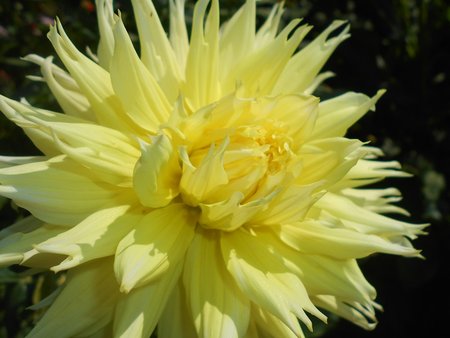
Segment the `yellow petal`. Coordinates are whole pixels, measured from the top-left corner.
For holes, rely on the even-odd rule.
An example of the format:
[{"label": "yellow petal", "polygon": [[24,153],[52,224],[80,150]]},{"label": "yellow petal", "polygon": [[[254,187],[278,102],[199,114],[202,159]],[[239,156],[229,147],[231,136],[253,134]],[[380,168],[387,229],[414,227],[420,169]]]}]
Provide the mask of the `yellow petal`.
[{"label": "yellow petal", "polygon": [[377,323],[376,319],[372,312],[372,316],[366,316],[359,310],[354,307],[350,306],[346,301],[339,300],[335,297],[331,295],[319,295],[314,297],[313,296],[314,303],[319,307],[336,314],[343,318],[348,320],[361,327],[367,330],[372,330],[376,327]]},{"label": "yellow petal", "polygon": [[8,168],[0,169],[0,195],[13,199],[18,205],[28,210],[36,217],[48,223],[71,226],[77,224],[85,218],[96,211],[111,204],[117,205],[117,199],[123,191],[113,189],[93,179],[88,171],[63,155],[46,161],[25,164]]},{"label": "yellow petal", "polygon": [[331,258],[341,259],[362,258],[376,252],[381,252],[400,255],[411,256],[417,256],[419,251],[409,247],[404,247],[398,244],[390,242],[378,236],[362,234],[358,232],[344,229],[330,228],[322,225],[318,222],[309,221],[305,221],[291,225],[284,225],[278,228],[279,236],[285,243],[302,252],[310,254],[318,254],[325,255]]},{"label": "yellow petal", "polygon": [[[343,25],[346,21],[334,21],[331,25],[309,44],[290,59],[271,94],[295,93],[299,93],[303,92],[311,85],[325,63],[339,44],[349,37],[348,31],[349,27],[345,27],[338,35],[332,38],[328,39],[329,35],[334,31]],[[294,77],[295,81],[292,80]]]},{"label": "yellow petal", "polygon": [[194,10],[189,50],[186,68],[186,82],[183,87],[183,92],[190,107],[194,111],[219,99],[220,95],[220,83],[218,79],[219,67],[219,16],[220,18],[218,0],[212,0],[211,7],[205,23],[205,16],[210,0],[201,0],[196,3]]},{"label": "yellow petal", "polygon": [[[275,39],[259,49],[256,49],[230,71],[224,82],[223,86],[227,93],[234,90],[237,81],[242,84],[240,88],[240,94],[246,97],[270,95],[281,73],[292,55],[309,29],[306,25],[296,28],[301,20],[292,20]],[[293,93],[291,92],[282,92],[285,93]]]},{"label": "yellow petal", "polygon": [[71,270],[68,274],[66,282],[61,292],[54,302],[28,336],[33,338],[64,337],[73,337],[83,333],[95,332],[109,323],[113,316],[114,307],[119,293],[117,284],[114,278],[111,259],[103,259],[88,263]]},{"label": "yellow petal", "polygon": [[171,107],[164,93],[152,75],[147,69],[139,58],[134,49],[133,45],[121,19],[117,19],[114,29],[115,47],[111,62],[111,79],[114,90],[123,105],[128,116],[140,127],[151,133],[156,133],[160,125],[168,120]]},{"label": "yellow petal", "polygon": [[304,309],[323,319],[324,317],[314,306],[310,300],[305,288],[299,279],[285,268],[281,256],[268,250],[270,246],[260,243],[259,239],[243,230],[239,230],[222,236],[221,243],[222,252],[228,269],[240,288],[249,299],[264,310],[269,312],[278,318],[296,334],[300,335],[297,321],[293,318],[292,313],[303,321],[310,328],[312,323],[305,313]]},{"label": "yellow petal", "polygon": [[163,207],[170,203],[179,193],[179,189],[178,185],[181,174],[181,169],[178,162],[178,154],[171,141],[164,133],[152,139],[152,144],[141,144],[142,154],[134,169],[133,186],[142,204],[146,206],[154,208]]},{"label": "yellow petal", "polygon": [[238,288],[226,269],[219,249],[220,241],[218,232],[212,232],[198,231],[195,236],[187,253],[183,278],[188,300],[197,332],[199,337],[237,337],[242,337],[247,330],[250,314],[250,303]]},{"label": "yellow petal", "polygon": [[156,10],[151,0],[132,0],[133,7],[141,45],[141,55],[142,61],[151,74],[155,77],[170,102],[174,102],[179,94],[179,85],[181,78],[181,71],[179,63],[177,61],[175,52],[170,43],[166,33],[160,21]]},{"label": "yellow petal", "polygon": [[319,114],[313,134],[311,137],[315,139],[344,136],[350,126],[351,126],[370,110],[374,110],[375,104],[382,95],[384,94],[385,90],[379,90],[375,96],[370,98],[365,95],[350,92],[329,100],[323,101],[319,106]]},{"label": "yellow petal", "polygon": [[110,208],[100,210],[88,217],[79,224],[64,232],[38,244],[35,248],[40,252],[59,254],[68,256],[65,260],[58,265],[51,269],[56,272],[68,269],[89,261],[95,259],[114,255],[117,246],[124,236],[130,232],[140,220],[143,216],[141,210],[130,210],[130,205],[121,205]]},{"label": "yellow petal", "polygon": [[184,11],[185,7],[185,0],[170,0],[170,42],[172,47],[179,66],[181,73],[181,79],[184,80],[185,67],[189,48],[189,43]]},{"label": "yellow petal", "polygon": [[419,224],[412,224],[400,221],[372,212],[357,205],[347,198],[331,193],[327,193],[316,203],[316,207],[324,210],[338,219],[344,222],[345,225],[350,228],[363,233],[390,236],[398,235],[412,238],[421,233],[421,230],[427,225]]},{"label": "yellow petal", "polygon": [[171,338],[198,338],[189,309],[186,302],[186,296],[183,283],[180,278],[180,280],[174,288],[169,298],[158,322],[158,337]]},{"label": "yellow petal", "polygon": [[52,56],[45,59],[37,55],[29,55],[23,58],[24,60],[38,64],[40,67],[43,78],[64,112],[69,115],[82,118],[88,120],[95,121],[96,117],[90,106],[89,102],[81,91],[74,79],[62,69],[52,63]]},{"label": "yellow petal", "polygon": [[155,280],[165,273],[167,269],[181,261],[194,235],[195,227],[197,220],[197,215],[191,210],[182,204],[172,204],[166,207],[154,210],[147,214],[119,244],[116,251],[115,268],[116,275],[121,285],[121,290],[126,292]]},{"label": "yellow petal", "polygon": [[243,6],[235,13],[229,21],[223,24],[221,28],[222,32],[220,39],[220,59],[221,65],[219,70],[221,82],[227,76],[229,71],[232,70],[235,65],[240,63],[244,57],[253,51],[255,37],[256,15],[256,4],[255,0],[247,0]]},{"label": "yellow petal", "polygon": [[228,183],[228,177],[223,165],[223,159],[224,153],[229,142],[227,138],[216,151],[214,144],[212,144],[207,154],[203,159],[197,168],[193,166],[185,149],[186,148],[180,148],[180,156],[183,163],[183,172],[180,184],[180,190],[182,194],[184,202],[190,205],[196,206],[199,202],[207,200],[209,195],[215,190]]},{"label": "yellow petal", "polygon": [[126,132],[139,133],[141,129],[130,121],[113,90],[109,73],[77,50],[63,30],[62,25],[57,21],[56,26],[51,26],[48,36],[59,56],[73,78],[76,81],[82,92],[88,100],[98,120],[102,125]]},{"label": "yellow petal", "polygon": [[273,40],[278,32],[281,20],[284,10],[284,4],[281,2],[275,4],[269,14],[267,18],[263,24],[258,30],[256,34],[255,41],[255,46],[258,47],[264,46]]},{"label": "yellow petal", "polygon": [[25,253],[33,248],[33,246],[53,237],[66,230],[64,227],[48,225],[42,225],[38,228],[27,232],[20,232],[18,231],[11,234],[0,240],[0,266],[7,266],[15,264],[19,264],[23,261]]},{"label": "yellow petal", "polygon": [[122,338],[135,337],[149,337],[156,326],[160,316],[174,287],[178,281],[182,270],[182,266],[181,262],[173,262],[166,272],[163,274],[159,280],[155,280],[139,288],[133,289],[129,294],[121,294],[115,310],[114,327],[114,337]]},{"label": "yellow petal", "polygon": [[[295,338],[305,338],[302,329],[298,323],[294,332],[279,319],[275,316],[269,312],[265,311],[258,306],[252,305],[252,316],[255,320],[256,323],[262,332],[269,334],[272,337]],[[295,316],[292,313],[292,321],[295,322],[296,320]]]},{"label": "yellow petal", "polygon": [[98,23],[100,37],[97,52],[99,63],[105,70],[110,70],[110,65],[111,59],[114,49],[114,42],[113,29],[115,21],[114,19],[113,4],[113,0],[96,0],[97,19]]}]

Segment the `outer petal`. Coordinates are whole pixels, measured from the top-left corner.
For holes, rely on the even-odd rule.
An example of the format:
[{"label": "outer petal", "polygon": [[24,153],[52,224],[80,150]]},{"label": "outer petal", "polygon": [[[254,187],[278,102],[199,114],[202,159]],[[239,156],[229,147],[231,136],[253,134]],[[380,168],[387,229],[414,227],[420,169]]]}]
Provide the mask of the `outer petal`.
[{"label": "outer petal", "polygon": [[293,318],[292,314],[298,317],[311,329],[311,322],[305,313],[304,309],[318,317],[325,320],[324,316],[317,310],[310,300],[303,284],[294,274],[287,272],[281,257],[277,252],[273,252],[267,244],[260,243],[259,239],[243,230],[239,230],[222,236],[221,245],[224,258],[227,262],[228,269],[238,285],[248,298],[264,310],[269,312],[278,318],[296,334],[300,335],[297,321]]},{"label": "outer petal", "polygon": [[133,186],[142,204],[146,206],[154,208],[163,207],[170,203],[172,199],[176,197],[179,193],[179,181],[181,174],[181,169],[178,162],[178,154],[171,141],[166,135],[162,134],[154,138],[151,144],[141,144],[142,154],[134,169]]},{"label": "outer petal", "polygon": [[186,99],[192,111],[196,110],[219,99],[220,95],[220,83],[218,79],[219,67],[219,21],[220,17],[218,0],[212,0],[211,8],[206,21],[206,28],[204,22],[209,0],[201,0],[196,3],[194,11],[190,44],[186,68],[186,82],[183,89]]},{"label": "outer petal", "polygon": [[105,70],[109,70],[110,66],[111,58],[113,53],[114,47],[114,40],[113,31],[114,23],[113,0],[96,0],[97,17],[100,37],[97,53],[99,63]]},{"label": "outer petal", "polygon": [[47,161],[25,164],[9,168],[0,169],[0,195],[13,199],[18,205],[28,210],[36,217],[46,222],[53,224],[72,226],[78,223],[89,215],[102,208],[112,204],[116,205],[121,193],[125,190],[114,190],[109,186],[95,180],[86,169],[78,165],[64,156],[59,156]]},{"label": "outer petal", "polygon": [[135,133],[139,133],[143,130],[138,126],[134,125],[132,121],[126,116],[125,112],[113,90],[109,73],[104,69],[80,53],[72,43],[64,31],[61,24],[57,21],[57,25],[51,27],[48,36],[59,56],[91,105],[92,109],[95,113],[98,121],[103,125],[122,131]]},{"label": "outer petal", "polygon": [[177,59],[180,68],[181,74],[185,74],[185,67],[188,53],[189,49],[189,43],[187,30],[186,25],[184,12],[185,6],[185,0],[170,0],[170,40],[175,56]]},{"label": "outer petal", "polygon": [[332,258],[341,259],[362,258],[376,252],[380,252],[408,256],[417,256],[419,251],[409,247],[405,247],[395,243],[392,243],[378,236],[362,234],[358,232],[346,229],[330,228],[322,225],[318,222],[310,221],[306,221],[290,225],[284,225],[276,229],[281,239],[287,244],[296,249],[305,253],[326,255]]},{"label": "outer petal", "polygon": [[[331,55],[337,46],[349,36],[348,32],[349,28],[347,27],[335,37],[328,39],[330,34],[345,23],[344,21],[334,21],[331,25],[314,40],[301,50],[293,57],[289,61],[278,81],[272,93],[276,95],[286,93],[300,93],[305,91],[313,82],[315,78],[327,60]],[[291,81],[294,77],[295,81]]]},{"label": "outer petal", "polygon": [[153,281],[144,286],[133,290],[127,294],[122,294],[117,305],[114,322],[114,337],[122,338],[135,337],[149,337],[156,326],[160,316],[174,287],[178,281],[182,270],[182,262],[174,262],[159,280]]},{"label": "outer petal", "polygon": [[74,79],[62,69],[52,63],[52,56],[45,59],[37,55],[29,55],[23,58],[25,60],[37,64],[41,67],[41,71],[43,78],[64,112],[69,115],[82,118],[88,120],[95,121],[96,119],[89,102],[81,91]]},{"label": "outer petal", "polygon": [[375,96],[370,98],[365,95],[350,92],[329,100],[323,101],[319,106],[319,114],[313,134],[311,137],[314,139],[333,137],[340,137],[344,136],[348,128],[351,126],[365,114],[370,110],[374,110],[374,106],[380,97],[384,94],[385,90],[379,90]]},{"label": "outer petal", "polygon": [[114,53],[111,60],[111,79],[113,88],[122,103],[127,115],[140,127],[151,133],[156,133],[160,125],[168,120],[171,107],[165,95],[151,73],[147,69],[139,58],[134,49],[133,45],[121,19],[118,19],[114,27],[115,46]]},{"label": "outer petal", "polygon": [[220,252],[219,232],[204,231],[200,230],[196,234],[187,253],[183,279],[186,289],[187,297],[191,310],[198,336],[206,338],[211,337],[242,337],[248,329],[250,314],[250,304],[248,300],[239,289],[227,271]]},{"label": "outer petal", "polygon": [[51,269],[56,272],[74,267],[91,260],[114,255],[118,244],[123,237],[131,231],[143,216],[142,210],[130,210],[130,205],[119,205],[111,208],[100,210],[88,217],[79,224],[72,228],[37,245],[36,249],[40,252],[59,254],[68,256],[65,260],[58,265]]},{"label": "outer petal", "polygon": [[[297,323],[296,328],[294,332],[279,319],[275,316],[269,312],[265,311],[261,308],[257,306],[253,305],[252,310],[252,317],[254,318],[257,325],[264,333],[268,333],[272,337],[295,338],[303,338],[305,337],[299,323]],[[292,321],[295,322],[296,320],[295,316],[292,313]]]},{"label": "outer petal", "polygon": [[[154,6],[151,0],[132,0],[133,7],[141,44],[141,57],[143,62],[149,71],[157,80],[170,102],[175,101],[179,94],[179,83],[182,77],[180,65],[177,61],[176,56],[172,47],[165,31],[160,21]],[[180,46],[181,49],[186,46]],[[183,41],[181,36],[180,40]]]},{"label": "outer petal", "polygon": [[128,292],[134,288],[138,287],[157,279],[171,266],[181,261],[194,235],[195,227],[197,220],[197,215],[191,210],[182,204],[172,204],[164,208],[157,209],[147,214],[119,244],[117,248],[115,263],[115,270],[117,278],[120,282],[122,291]]},{"label": "outer petal", "polygon": [[66,282],[61,292],[52,305],[28,336],[31,338],[41,338],[55,337],[68,338],[76,336],[82,333],[86,334],[89,332],[94,333],[111,321],[119,292],[117,283],[114,278],[111,259],[104,259],[89,263],[71,270],[68,274]]},{"label": "outer petal", "polygon": [[48,225],[41,225],[40,227],[29,232],[16,232],[11,234],[0,240],[0,266],[8,266],[14,264],[19,264],[23,261],[25,253],[33,248],[33,246],[52,237],[57,235],[67,229],[63,227]]}]

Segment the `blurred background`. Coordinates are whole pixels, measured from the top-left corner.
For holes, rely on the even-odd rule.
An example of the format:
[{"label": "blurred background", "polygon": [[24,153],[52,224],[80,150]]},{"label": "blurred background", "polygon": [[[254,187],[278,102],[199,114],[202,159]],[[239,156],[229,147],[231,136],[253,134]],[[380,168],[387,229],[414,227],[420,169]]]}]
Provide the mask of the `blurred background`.
[{"label": "blurred background", "polygon": [[[294,17],[305,17],[305,22],[316,26],[306,39],[311,40],[335,19],[346,19],[351,25],[351,38],[340,46],[324,68],[337,74],[319,89],[322,97],[329,97],[348,91],[357,91],[372,95],[380,88],[386,88],[387,92],[377,105],[377,111],[369,113],[351,129],[349,136],[368,141],[384,150],[387,160],[399,160],[407,171],[414,174],[413,178],[384,181],[383,186],[396,185],[405,195],[400,205],[411,212],[410,223],[430,223],[429,234],[413,242],[417,248],[422,249],[426,260],[401,258],[385,255],[372,256],[360,262],[367,278],[378,290],[378,302],[384,306],[384,312],[378,312],[379,326],[373,331],[367,332],[343,320],[331,317],[328,329],[317,323],[313,337],[383,337],[387,338],[416,337],[450,337],[447,321],[450,317],[450,279],[448,270],[450,266],[450,195],[446,186],[450,181],[450,22],[450,3],[446,0],[364,0],[354,1],[308,0],[292,1],[286,0],[285,22]],[[25,96],[32,104],[49,109],[60,110],[45,85],[27,79],[26,75],[38,75],[38,68],[18,58],[33,53],[43,56],[55,55],[46,36],[49,24],[58,15],[73,42],[82,50],[85,45],[95,52],[98,39],[95,6],[91,0],[26,0],[22,1],[0,0],[0,94],[17,99]],[[13,267],[9,269],[0,269],[0,337],[23,337],[29,330],[38,314],[26,308],[59,283],[61,276],[50,274],[45,276],[31,277],[28,271]],[[0,115],[0,155],[31,155],[39,153],[19,129]],[[0,199],[0,229],[27,214],[4,199]],[[115,7],[120,9],[131,35],[136,36],[130,3],[126,0],[115,1]],[[223,20],[239,7],[242,1],[221,0]],[[265,18],[274,1],[261,1],[258,10],[259,20]],[[167,0],[154,0],[163,21],[167,23]],[[188,1],[188,20],[192,12],[193,1]]]}]

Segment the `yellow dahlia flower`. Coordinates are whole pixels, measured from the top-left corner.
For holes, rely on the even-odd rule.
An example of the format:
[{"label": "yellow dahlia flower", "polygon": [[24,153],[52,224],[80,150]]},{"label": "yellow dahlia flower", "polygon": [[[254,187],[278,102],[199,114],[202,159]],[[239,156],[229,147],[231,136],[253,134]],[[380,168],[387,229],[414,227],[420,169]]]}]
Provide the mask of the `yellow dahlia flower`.
[{"label": "yellow dahlia flower", "polygon": [[157,327],[158,337],[303,337],[302,325],[312,331],[312,316],[326,322],[326,314],[332,312],[368,330],[375,326],[376,293],[360,271],[356,260],[378,252],[409,256],[420,256],[408,241],[422,232],[423,225],[407,224],[382,214],[407,212],[391,204],[401,198],[398,189],[361,189],[365,185],[390,177],[405,177],[397,162],[378,162],[381,151],[360,141],[343,137],[347,129],[373,107],[383,92],[371,97],[352,92],[324,101],[313,95],[315,89],[330,73],[318,73],[335,48],[348,37],[348,26],[338,20],[301,50],[297,48],[311,27],[295,20],[279,31],[282,5],[276,5],[263,25],[255,30],[255,0],[248,0],[232,18],[220,26],[218,0],[200,0],[195,6],[189,40],[184,17],[184,0],[170,0],[170,34],[166,35],[151,0],[132,0],[139,34],[141,54],[137,54],[119,15],[114,14],[111,0],[97,0],[100,40],[97,56],[88,59],[71,42],[59,21],[50,29],[49,38],[66,70],[52,64],[52,59],[31,55],[25,58],[40,66],[43,77],[65,114],[50,111],[2,97],[0,110],[26,133],[44,155],[29,157],[1,157],[0,193],[32,214],[1,232],[0,261],[1,265],[20,265],[67,272],[65,284],[41,304],[49,307],[28,337],[148,337]]}]

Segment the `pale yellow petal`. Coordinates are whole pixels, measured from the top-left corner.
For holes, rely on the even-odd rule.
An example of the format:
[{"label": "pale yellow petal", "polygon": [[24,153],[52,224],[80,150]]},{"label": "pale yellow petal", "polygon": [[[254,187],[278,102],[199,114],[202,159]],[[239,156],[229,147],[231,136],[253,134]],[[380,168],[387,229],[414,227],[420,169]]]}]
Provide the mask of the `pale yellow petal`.
[{"label": "pale yellow petal", "polygon": [[67,229],[60,226],[42,225],[38,228],[27,232],[20,232],[18,231],[11,234],[0,240],[0,266],[7,266],[15,264],[19,264],[23,261],[25,253],[33,248],[34,245],[38,244],[63,232]]},{"label": "pale yellow petal", "polygon": [[151,0],[132,0],[133,7],[141,45],[141,55],[142,61],[150,72],[156,79],[170,102],[172,102],[179,96],[179,85],[182,77],[181,72],[180,65],[177,61],[174,50],[160,21],[156,10]]},{"label": "pale yellow petal", "polygon": [[223,165],[223,156],[229,141],[226,140],[216,149],[213,143],[210,148],[207,154],[203,159],[197,168],[193,166],[185,149],[186,148],[180,148],[180,156],[183,163],[183,172],[180,183],[180,190],[182,194],[184,202],[190,205],[196,206],[200,202],[207,201],[209,195],[215,190],[228,183],[228,177]]},{"label": "pale yellow petal", "polygon": [[344,136],[350,126],[351,126],[365,114],[370,110],[374,110],[375,104],[382,95],[384,94],[385,90],[379,90],[375,96],[370,98],[365,95],[350,92],[329,100],[324,101],[319,104],[319,114],[314,131],[311,137],[315,139]]},{"label": "pale yellow petal", "polygon": [[134,228],[119,244],[117,248],[115,261],[114,265],[117,278],[121,285],[121,291],[128,292],[133,289],[146,284],[161,277],[170,267],[181,261],[194,235],[197,216],[194,212],[182,204],[172,204],[166,207],[154,210],[147,214],[142,219]]},{"label": "pale yellow petal", "polygon": [[183,279],[186,290],[187,298],[198,335],[205,338],[212,337],[242,337],[247,330],[250,316],[250,302],[237,286],[227,270],[220,251],[220,234],[216,232],[209,232],[198,230],[187,252],[186,257]]},{"label": "pale yellow petal", "polygon": [[315,78],[320,71],[327,60],[340,43],[349,37],[348,31],[349,27],[345,27],[336,37],[329,38],[330,34],[343,25],[346,21],[334,21],[329,27],[310,43],[290,59],[282,74],[277,82],[272,94],[299,93],[304,92],[313,82]]},{"label": "pale yellow petal", "polygon": [[230,71],[228,75],[223,82],[224,93],[229,93],[235,90],[236,82],[240,82],[239,94],[246,97],[270,95],[281,73],[292,55],[309,29],[306,25],[296,28],[301,20],[292,20],[275,39],[259,49],[256,49]]},{"label": "pale yellow petal", "polygon": [[402,235],[412,238],[421,233],[421,230],[427,225],[419,224],[412,224],[396,220],[373,212],[359,206],[352,202],[351,200],[333,193],[327,193],[316,203],[316,207],[324,210],[328,213],[340,220],[348,227],[357,231],[368,234],[372,234],[384,236],[389,236]]},{"label": "pale yellow petal", "polygon": [[114,337],[120,338],[137,337],[149,337],[156,326],[160,316],[166,305],[168,299],[178,281],[182,270],[182,266],[181,262],[173,262],[167,271],[162,275],[160,279],[153,281],[139,288],[133,289],[129,294],[121,294],[115,310],[114,327]]},{"label": "pale yellow petal", "polygon": [[97,51],[97,55],[99,63],[106,71],[110,69],[111,58],[113,54],[115,42],[114,43],[113,29],[115,21],[114,19],[113,4],[113,0],[96,0],[95,3],[96,4],[97,18],[100,38]]},{"label": "pale yellow petal", "polygon": [[223,24],[221,28],[220,45],[220,61],[221,65],[219,70],[221,80],[225,79],[230,71],[249,53],[251,53],[254,47],[256,19],[256,0],[247,0],[243,6],[233,15],[229,21]]},{"label": "pale yellow petal", "polygon": [[417,256],[419,251],[409,247],[405,247],[391,242],[378,236],[363,234],[355,231],[344,229],[326,227],[315,221],[306,221],[289,225],[284,225],[277,228],[278,235],[285,243],[302,252],[310,254],[318,254],[325,255],[331,258],[341,259],[362,258],[376,252],[380,252],[408,256]]},{"label": "pale yellow petal", "polygon": [[210,10],[205,23],[205,16],[210,0],[201,0],[196,3],[193,16],[192,28],[190,40],[190,45],[186,67],[186,81],[183,87],[183,92],[188,103],[192,110],[196,110],[219,99],[221,91],[218,79],[219,73],[219,9],[218,0],[212,0]]},{"label": "pale yellow petal", "polygon": [[265,45],[272,41],[275,37],[279,30],[280,22],[281,22],[281,18],[284,12],[284,2],[278,2],[273,6],[271,11],[267,18],[263,24],[258,30],[255,37],[255,47],[260,47]]},{"label": "pale yellow petal", "polygon": [[[293,331],[287,326],[279,319],[275,316],[269,312],[265,311],[258,306],[252,305],[252,316],[254,319],[256,324],[265,335],[269,335],[274,338],[278,337],[289,338],[303,338],[305,337],[299,323],[297,323],[295,332]],[[292,322],[296,321],[295,317],[292,313]]]},{"label": "pale yellow petal", "polygon": [[116,205],[122,191],[113,189],[92,177],[88,171],[63,155],[46,161],[26,164],[0,170],[0,195],[13,199],[18,205],[28,210],[36,217],[48,223],[72,226],[78,223],[98,209],[112,204]]},{"label": "pale yellow petal", "polygon": [[178,160],[178,154],[171,141],[164,133],[152,139],[152,144],[141,144],[142,154],[135,167],[133,181],[133,187],[143,205],[154,208],[163,207],[170,203],[179,193],[179,187],[178,185],[181,174],[181,169]]},{"label": "pale yellow petal", "polygon": [[168,120],[169,114],[171,107],[168,100],[153,76],[144,65],[136,53],[130,38],[125,28],[121,19],[118,19],[114,28],[115,48],[111,61],[111,68],[110,72],[113,89],[125,108],[126,113],[138,126],[151,133],[156,133],[160,125]]},{"label": "pale yellow petal", "polygon": [[81,91],[88,100],[100,124],[122,131],[138,133],[142,130],[132,122],[128,117],[113,90],[109,73],[104,69],[78,51],[65,33],[61,24],[57,21],[57,25],[51,27],[48,36],[59,56],[73,78],[77,83]]},{"label": "pale yellow petal", "polygon": [[55,337],[68,338],[76,336],[82,333],[95,332],[110,322],[113,316],[114,308],[119,292],[118,286],[115,280],[112,268],[112,259],[103,259],[88,263],[71,270],[68,274],[66,282],[61,292],[49,309],[27,337],[34,338],[41,338]]},{"label": "pale yellow petal", "polygon": [[304,310],[309,312],[320,318],[324,319],[323,315],[317,310],[309,299],[307,292],[301,281],[292,273],[286,270],[281,256],[277,253],[269,250],[270,246],[264,245],[259,239],[243,230],[239,230],[222,236],[221,243],[222,252],[228,269],[240,288],[249,299],[264,310],[269,312],[278,318],[296,334],[300,335],[297,321],[292,317],[292,313],[304,322],[306,326],[311,327],[311,322]]},{"label": "pale yellow petal", "polygon": [[185,0],[170,0],[170,41],[181,72],[181,79],[184,80],[185,67],[187,59],[189,48],[189,40],[186,26],[185,15]]},{"label": "pale yellow petal", "polygon": [[23,58],[24,60],[38,64],[40,66],[42,75],[44,80],[47,84],[53,95],[58,102],[64,112],[69,115],[82,118],[88,120],[95,121],[96,117],[88,101],[75,81],[63,70],[52,63],[52,56],[45,59],[36,55],[29,55]]},{"label": "pale yellow petal", "polygon": [[130,210],[130,205],[121,205],[110,208],[99,210],[88,217],[79,224],[64,232],[54,236],[34,246],[39,252],[65,255],[69,257],[56,266],[51,269],[56,272],[72,268],[89,261],[100,258],[114,255],[118,244],[136,225],[143,218],[142,210]]}]

